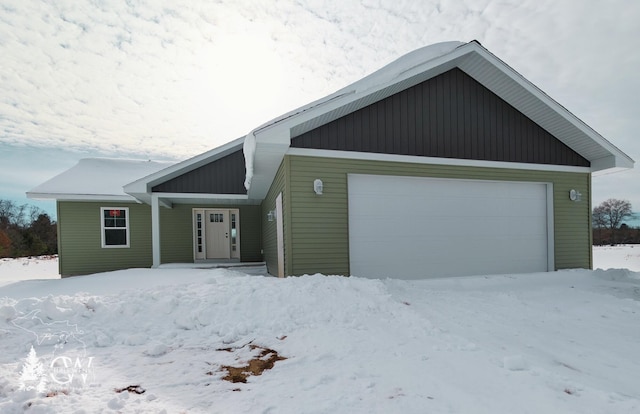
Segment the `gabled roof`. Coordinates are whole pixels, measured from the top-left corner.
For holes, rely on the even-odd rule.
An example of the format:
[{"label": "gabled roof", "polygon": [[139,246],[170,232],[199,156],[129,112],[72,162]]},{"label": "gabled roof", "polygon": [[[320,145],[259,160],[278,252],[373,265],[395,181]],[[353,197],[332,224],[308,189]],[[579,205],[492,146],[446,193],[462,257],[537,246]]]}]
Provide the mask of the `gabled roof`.
[{"label": "gabled roof", "polygon": [[[634,161],[595,131],[475,41],[467,43],[455,42],[440,43],[422,48],[408,54],[360,80],[325,97],[274,119],[253,130],[246,136],[182,162],[175,164],[146,161],[102,159],[83,159],[77,165],[28,192],[28,197],[76,200],[113,200],[150,202],[153,187],[240,150],[244,152],[246,171],[245,186],[248,190],[246,195],[202,195],[203,199],[234,202],[255,203],[264,198],[287,151],[293,138],[457,67],[479,82],[590,162],[592,172],[632,168]],[[172,198],[188,198],[187,195],[168,195],[168,202]]]},{"label": "gabled roof", "polygon": [[633,168],[634,161],[599,134],[482,46],[476,40],[468,43],[454,42],[440,43],[411,52],[368,76],[326,97],[283,115],[255,129],[245,137],[244,148],[247,174],[245,184],[250,198],[264,199],[282,159],[289,147],[291,139],[306,132],[457,67],[475,79],[557,138],[590,162],[592,172],[615,169]]},{"label": "gabled roof", "polygon": [[67,200],[136,201],[134,197],[127,194],[123,191],[123,186],[134,178],[144,177],[165,168],[172,164],[162,162],[100,158],[86,158],[79,161],[76,165],[27,192],[28,197],[34,199],[52,199]]},{"label": "gabled roof", "polygon": [[135,181],[131,182],[131,180],[124,185],[124,192],[146,203],[150,203],[152,188],[157,185],[167,181],[219,159],[235,152],[242,148],[244,138],[242,137],[216,148],[186,160],[170,166],[153,174],[141,178]]}]

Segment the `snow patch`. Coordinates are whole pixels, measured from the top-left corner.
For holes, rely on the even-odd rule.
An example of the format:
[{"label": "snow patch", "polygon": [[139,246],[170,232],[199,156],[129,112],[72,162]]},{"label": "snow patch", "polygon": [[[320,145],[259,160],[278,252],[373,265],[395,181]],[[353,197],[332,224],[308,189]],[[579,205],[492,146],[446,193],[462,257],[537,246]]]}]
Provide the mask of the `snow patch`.
[{"label": "snow patch", "polygon": [[503,358],[503,367],[508,370],[513,371],[522,371],[527,370],[529,366],[525,359],[522,355],[514,355],[512,356],[507,356]]}]

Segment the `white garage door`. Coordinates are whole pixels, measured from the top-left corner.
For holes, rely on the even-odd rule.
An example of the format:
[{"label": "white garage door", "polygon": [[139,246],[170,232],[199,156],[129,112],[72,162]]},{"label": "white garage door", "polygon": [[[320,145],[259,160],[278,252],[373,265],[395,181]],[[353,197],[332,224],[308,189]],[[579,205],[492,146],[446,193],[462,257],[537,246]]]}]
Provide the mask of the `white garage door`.
[{"label": "white garage door", "polygon": [[434,277],[547,271],[552,260],[552,233],[547,224],[551,211],[547,199],[547,183],[533,183],[364,175],[351,174],[348,178],[350,271],[352,275],[363,277],[417,279]]}]

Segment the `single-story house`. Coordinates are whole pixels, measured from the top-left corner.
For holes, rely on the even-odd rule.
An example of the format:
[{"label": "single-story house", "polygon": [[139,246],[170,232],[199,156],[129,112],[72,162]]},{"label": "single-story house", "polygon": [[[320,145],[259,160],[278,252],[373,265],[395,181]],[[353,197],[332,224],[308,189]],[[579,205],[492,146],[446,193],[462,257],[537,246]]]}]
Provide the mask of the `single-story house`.
[{"label": "single-story house", "polygon": [[265,262],[270,275],[285,276],[317,273],[371,277],[423,278],[462,275],[552,271],[561,268],[591,268],[591,174],[631,168],[635,161],[478,43],[441,42],[412,52],[368,76],[336,92],[257,127],[246,136],[175,165],[136,161],[89,159],[27,193],[32,198],[56,198],[59,235],[60,273],[66,276],[133,267],[159,266],[166,263]]}]

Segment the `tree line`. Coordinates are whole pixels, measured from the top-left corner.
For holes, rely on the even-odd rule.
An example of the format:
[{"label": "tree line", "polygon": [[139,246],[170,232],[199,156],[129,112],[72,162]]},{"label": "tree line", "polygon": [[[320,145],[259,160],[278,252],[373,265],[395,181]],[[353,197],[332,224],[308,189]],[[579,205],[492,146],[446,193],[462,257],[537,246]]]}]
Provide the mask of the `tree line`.
[{"label": "tree line", "polygon": [[42,210],[35,206],[24,204],[20,205],[10,200],[0,199],[0,258],[44,255],[57,254],[57,224]]},{"label": "tree line", "polygon": [[608,199],[593,209],[592,214],[593,240],[593,245],[613,245],[622,243],[627,244],[636,244],[640,243],[640,228],[633,228],[624,223],[624,220],[633,218],[632,206],[630,202],[626,200]]}]

